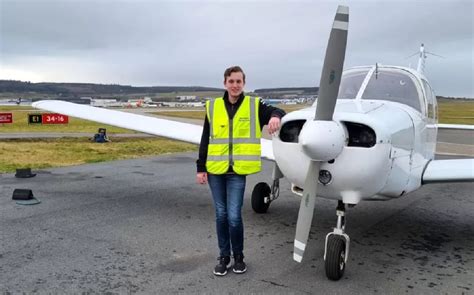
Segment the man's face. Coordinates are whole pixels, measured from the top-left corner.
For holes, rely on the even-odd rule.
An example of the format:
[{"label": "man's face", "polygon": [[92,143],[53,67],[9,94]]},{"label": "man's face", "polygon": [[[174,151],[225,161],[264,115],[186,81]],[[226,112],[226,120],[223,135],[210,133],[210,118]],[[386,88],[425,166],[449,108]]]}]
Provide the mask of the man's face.
[{"label": "man's face", "polygon": [[241,72],[232,72],[230,76],[225,79],[224,84],[226,90],[227,90],[230,96],[236,97],[240,95],[243,91],[243,90],[245,83],[243,79],[243,73]]}]

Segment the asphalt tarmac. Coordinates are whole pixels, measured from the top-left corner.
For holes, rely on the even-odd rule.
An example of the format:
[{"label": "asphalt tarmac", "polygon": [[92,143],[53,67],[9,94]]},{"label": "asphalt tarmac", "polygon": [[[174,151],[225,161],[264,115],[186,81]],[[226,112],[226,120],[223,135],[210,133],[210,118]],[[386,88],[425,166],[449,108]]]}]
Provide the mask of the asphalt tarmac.
[{"label": "asphalt tarmac", "polygon": [[[336,202],[318,198],[310,238],[302,264],[292,261],[293,242],[300,199],[290,194],[288,181],[282,180],[280,197],[271,206],[268,213],[261,215],[253,212],[250,205],[251,188],[259,181],[270,181],[272,163],[264,161],[264,172],[248,178],[243,213],[245,228],[245,252],[248,271],[244,274],[229,273],[226,277],[215,277],[212,273],[218,253],[214,223],[214,213],[208,187],[195,184],[195,153],[184,153],[150,158],[41,170],[35,178],[19,179],[12,174],[0,174],[0,293],[68,293],[169,294],[173,293],[244,294],[474,294],[474,183],[429,185],[399,199],[385,202],[363,202],[347,211],[346,231],[352,239],[349,261],[344,277],[338,282],[329,281],[324,274],[324,237],[336,224]],[[15,188],[30,188],[42,204],[22,207],[10,199]]]}]

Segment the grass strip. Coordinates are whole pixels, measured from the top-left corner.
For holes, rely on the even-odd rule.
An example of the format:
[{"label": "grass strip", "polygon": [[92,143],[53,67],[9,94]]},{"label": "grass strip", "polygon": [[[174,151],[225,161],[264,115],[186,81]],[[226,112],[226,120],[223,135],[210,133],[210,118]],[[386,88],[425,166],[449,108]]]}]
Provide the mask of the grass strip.
[{"label": "grass strip", "polygon": [[4,140],[0,142],[0,173],[14,172],[18,168],[24,168],[29,167],[33,169],[68,166],[89,163],[95,163],[114,160],[139,158],[177,152],[197,151],[197,146],[190,144],[158,137],[154,138],[112,138],[113,142],[100,144],[91,142],[86,138],[66,138],[44,139],[16,139]]},{"label": "grass strip", "polygon": [[439,123],[454,124],[463,124],[474,125],[474,101],[461,100],[459,101],[443,101],[438,103],[438,111]]}]

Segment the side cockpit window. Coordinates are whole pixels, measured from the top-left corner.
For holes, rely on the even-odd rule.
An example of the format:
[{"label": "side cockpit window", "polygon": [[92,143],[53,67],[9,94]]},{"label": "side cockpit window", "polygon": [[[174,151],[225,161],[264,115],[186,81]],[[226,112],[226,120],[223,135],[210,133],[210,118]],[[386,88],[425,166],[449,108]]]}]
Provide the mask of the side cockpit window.
[{"label": "side cockpit window", "polygon": [[373,73],[367,86],[362,96],[362,99],[371,100],[386,100],[401,103],[409,106],[422,113],[419,95],[416,87],[412,79],[407,74],[393,71],[379,71]]}]

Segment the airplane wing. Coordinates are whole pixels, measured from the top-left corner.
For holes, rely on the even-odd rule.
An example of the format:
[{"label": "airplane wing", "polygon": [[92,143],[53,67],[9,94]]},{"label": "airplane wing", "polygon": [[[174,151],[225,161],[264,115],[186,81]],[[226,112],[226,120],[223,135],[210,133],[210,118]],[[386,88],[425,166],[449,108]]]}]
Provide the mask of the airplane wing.
[{"label": "airplane wing", "polygon": [[453,159],[451,160],[434,160],[429,162],[423,174],[422,181],[423,184],[433,183],[454,182],[470,182],[474,181],[474,159]]},{"label": "airplane wing", "polygon": [[[53,100],[46,100],[33,103],[32,107],[52,112],[110,125],[141,132],[196,144],[200,143],[202,132],[202,126],[141,115],[83,105],[71,103],[63,101]],[[272,141],[261,138],[261,156],[266,159],[274,160]]]},{"label": "airplane wing", "polygon": [[470,125],[454,124],[437,124],[437,127],[443,129],[455,129],[470,130],[474,130],[474,125]]}]

